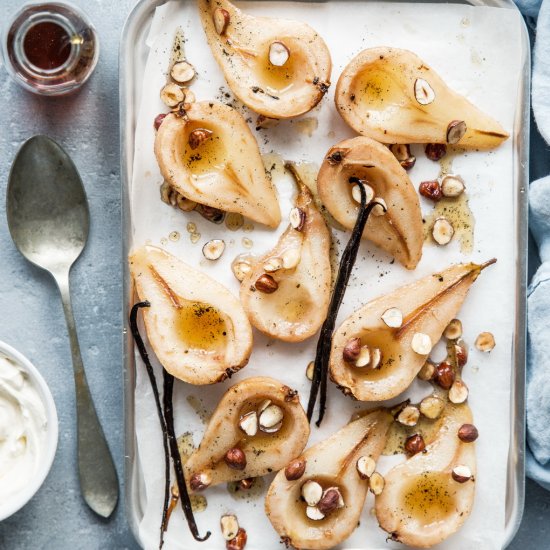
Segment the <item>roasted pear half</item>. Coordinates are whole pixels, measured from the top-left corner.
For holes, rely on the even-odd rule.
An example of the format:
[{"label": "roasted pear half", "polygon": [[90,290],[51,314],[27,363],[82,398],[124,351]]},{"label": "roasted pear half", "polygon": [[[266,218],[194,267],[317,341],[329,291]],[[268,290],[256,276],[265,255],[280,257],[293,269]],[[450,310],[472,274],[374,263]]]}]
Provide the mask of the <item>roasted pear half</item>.
[{"label": "roasted pear half", "polygon": [[387,207],[386,213],[374,209],[364,229],[363,236],[393,256],[408,269],[414,269],[420,260],[422,254],[423,236],[422,218],[418,196],[407,174],[398,161],[388,148],[367,137],[358,137],[342,141],[329,150],[321,166],[317,180],[319,195],[323,203],[333,217],[346,228],[353,229],[361,205],[357,185],[364,185],[367,192],[367,200],[382,199]]},{"label": "roasted pear half", "polygon": [[384,143],[442,143],[457,144],[462,147],[486,149],[496,147],[510,136],[498,122],[478,109],[464,97],[450,89],[436,72],[412,52],[395,48],[379,47],[362,51],[347,65],[338,80],[335,97],[337,110],[346,122],[356,131]]},{"label": "roasted pear half", "polygon": [[295,205],[290,214],[290,224],[273,249],[263,256],[254,266],[242,283],[240,291],[241,302],[253,326],[269,336],[291,342],[302,341],[316,333],[325,319],[329,302],[331,281],[330,248],[330,234],[323,217],[317,208],[311,192],[301,180],[293,165],[288,165],[296,180],[299,190],[295,200]]},{"label": "roasted pear half", "polygon": [[303,22],[267,17],[254,17],[243,12],[227,0],[197,0],[205,33],[213,54],[234,94],[246,105],[258,113],[270,118],[283,119],[294,117],[307,112],[317,105],[330,86],[331,62],[330,53],[323,39],[309,26]]},{"label": "roasted pear half", "polygon": [[407,389],[424,364],[433,347],[439,340],[450,321],[456,317],[469,289],[483,269],[494,262],[494,260],[481,265],[471,263],[454,265],[444,270],[397,289],[368,303],[348,317],[334,333],[330,361],[330,377],[344,392],[362,401],[380,401],[390,399]]},{"label": "roasted pear half", "polygon": [[214,411],[198,449],[192,454],[185,466],[186,476],[192,491],[200,491],[217,484],[254,477],[259,477],[282,468],[292,459],[300,454],[306,445],[309,435],[309,424],[296,392],[277,380],[267,377],[255,377],[246,379],[229,388]]},{"label": "roasted pear half", "polygon": [[350,423],[326,440],[315,445],[277,474],[268,491],[265,503],[266,514],[277,532],[286,544],[295,548],[305,548],[313,550],[333,548],[350,536],[357,526],[367,493],[369,481],[358,469],[358,461],[376,461],[384,448],[386,435],[393,418],[386,410],[377,409]]},{"label": "roasted pear half", "polygon": [[257,143],[244,119],[237,111],[226,105],[214,102],[198,102],[190,104],[184,115],[168,114],[158,129],[155,141],[155,153],[161,173],[167,182],[183,196],[195,202],[229,212],[235,212],[268,226],[275,227],[280,223],[281,215],[276,193],[265,171]]},{"label": "roasted pear half", "polygon": [[199,385],[220,382],[247,364],[252,348],[252,330],[241,304],[224,286],[161,249],[153,246],[144,246],[134,251],[129,258],[131,272],[139,299],[150,303],[150,307],[143,309],[144,323],[149,342],[163,367],[175,377],[186,382]]},{"label": "roasted pear half", "polygon": [[380,526],[390,534],[392,539],[413,547],[427,548],[439,543],[458,530],[470,514],[474,500],[476,467],[475,444],[461,440],[458,435],[460,427],[472,425],[472,415],[468,404],[455,405],[448,403],[440,420],[440,426],[433,441],[427,443],[424,451],[413,455],[405,462],[393,468],[385,477],[385,485],[381,494],[376,497],[375,506],[376,515]]}]

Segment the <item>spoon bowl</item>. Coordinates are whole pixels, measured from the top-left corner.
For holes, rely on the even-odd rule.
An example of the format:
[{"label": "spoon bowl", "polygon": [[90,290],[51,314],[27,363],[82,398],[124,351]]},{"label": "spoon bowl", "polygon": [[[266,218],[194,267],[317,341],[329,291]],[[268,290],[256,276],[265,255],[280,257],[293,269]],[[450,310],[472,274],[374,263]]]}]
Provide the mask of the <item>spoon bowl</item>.
[{"label": "spoon bowl", "polygon": [[86,196],[80,177],[71,159],[58,144],[46,136],[39,135],[31,138],[24,143],[18,153],[9,177],[7,208],[8,223],[12,239],[23,256],[36,265],[51,272],[71,266],[81,253],[86,243],[89,230],[89,214]]},{"label": "spoon bowl", "polygon": [[89,231],[89,212],[85,191],[76,167],[65,151],[54,141],[46,136],[39,135],[31,138],[23,144],[14,161],[9,176],[6,205],[9,230],[13,240],[18,249],[27,260],[51,273],[59,288],[67,324],[71,349],[76,392],[79,478],[83,498],[93,511],[104,517],[109,517],[115,508],[118,500],[118,482],[113,460],[97,415],[88,385],[81,356],[70,298],[69,277],[70,269],[85,247]]}]

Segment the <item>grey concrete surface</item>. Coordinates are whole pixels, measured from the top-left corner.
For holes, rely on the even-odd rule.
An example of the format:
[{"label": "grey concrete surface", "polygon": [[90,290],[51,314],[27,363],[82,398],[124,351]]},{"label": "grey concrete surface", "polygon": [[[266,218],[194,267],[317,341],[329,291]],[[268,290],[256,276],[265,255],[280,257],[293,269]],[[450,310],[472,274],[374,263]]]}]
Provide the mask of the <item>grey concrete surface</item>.
[{"label": "grey concrete surface", "polygon": [[[23,91],[10,80],[4,70],[0,68],[0,196],[0,338],[23,352],[43,373],[52,390],[57,405],[60,422],[59,446],[53,467],[43,487],[25,508],[0,524],[0,550],[46,549],[59,550],[129,549],[137,547],[126,523],[123,498],[111,520],[103,521],[87,509],[80,496],[76,469],[74,396],[70,354],[62,308],[53,280],[23,259],[12,244],[5,219],[5,193],[10,164],[21,144],[35,133],[46,133],[58,141],[70,152],[79,169],[87,191],[91,212],[91,232],[87,248],[72,272],[73,301],[84,361],[97,408],[116,462],[123,496],[123,424],[121,348],[122,344],[119,146],[118,108],[118,43],[123,23],[135,0],[77,0],[77,4],[87,10],[98,30],[102,47],[99,64],[93,77],[81,92],[71,97],[55,99],[40,98]],[[528,481],[526,512],[522,527],[511,549],[550,549],[550,494]],[[20,0],[1,0],[2,20],[24,3]]]}]

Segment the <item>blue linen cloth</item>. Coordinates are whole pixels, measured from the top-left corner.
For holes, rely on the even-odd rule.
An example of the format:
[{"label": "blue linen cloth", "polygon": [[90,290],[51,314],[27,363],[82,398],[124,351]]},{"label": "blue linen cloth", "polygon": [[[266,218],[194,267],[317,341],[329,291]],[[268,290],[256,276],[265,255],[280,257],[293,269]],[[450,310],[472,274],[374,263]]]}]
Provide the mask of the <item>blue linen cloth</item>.
[{"label": "blue linen cloth", "polygon": [[[550,312],[550,176],[546,176],[531,183],[529,192],[530,220],[530,230],[538,247],[541,263],[528,288],[528,331],[526,407],[527,411],[527,447],[526,474],[546,489],[550,490]],[[536,36],[533,55],[532,101],[533,112],[539,133],[550,144],[550,0],[515,0],[523,15],[536,19]],[[544,148],[536,153],[548,154],[548,148]]]}]

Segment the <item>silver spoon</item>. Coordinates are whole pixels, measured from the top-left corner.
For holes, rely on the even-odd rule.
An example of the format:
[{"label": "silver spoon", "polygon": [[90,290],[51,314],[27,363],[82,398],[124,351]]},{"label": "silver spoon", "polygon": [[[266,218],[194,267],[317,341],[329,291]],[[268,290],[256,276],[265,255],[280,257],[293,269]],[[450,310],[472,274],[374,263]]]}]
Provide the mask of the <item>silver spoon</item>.
[{"label": "silver spoon", "polygon": [[69,280],[70,269],[83,250],[87,240],[89,229],[89,213],[85,191],[75,165],[63,149],[55,142],[46,136],[38,135],[27,140],[18,152],[11,169],[7,192],[7,215],[9,229],[13,240],[18,249],[27,260],[51,273],[59,287],[68,329],[72,356],[76,394],[78,461],[80,484],[83,498],[93,511],[104,517],[109,517],[115,508],[118,500],[118,481],[113,461],[91,397],[82,361],[70,299]]}]

